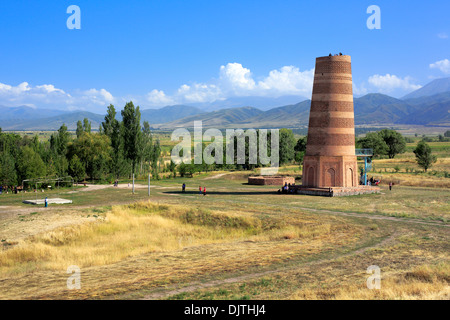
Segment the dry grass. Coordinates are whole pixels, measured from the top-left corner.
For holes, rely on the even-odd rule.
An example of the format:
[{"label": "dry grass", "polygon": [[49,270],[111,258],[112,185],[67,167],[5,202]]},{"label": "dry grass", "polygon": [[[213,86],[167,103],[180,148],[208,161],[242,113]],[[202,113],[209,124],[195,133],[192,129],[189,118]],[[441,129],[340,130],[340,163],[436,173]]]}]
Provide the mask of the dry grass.
[{"label": "dry grass", "polygon": [[421,187],[438,188],[450,188],[450,179],[448,178],[436,176],[419,174],[421,175],[414,174],[402,173],[383,173],[372,173],[368,176],[381,177],[382,181],[382,185],[388,185],[391,180],[395,185],[408,186]]},{"label": "dry grass", "polygon": [[[308,299],[402,299],[448,298],[448,266],[433,267],[437,262],[448,259],[448,233],[447,228],[409,224],[407,219],[399,224],[389,221],[347,217],[301,209],[301,207],[444,220],[448,217],[448,191],[443,189],[395,187],[391,193],[383,187],[383,194],[332,199],[316,197],[267,195],[265,188],[243,186],[244,180],[224,179],[234,175],[230,174],[220,179],[207,180],[200,176],[188,181],[189,187],[203,185],[216,192],[204,197],[197,197],[194,193],[177,194],[172,190],[179,190],[179,180],[158,182],[160,187],[151,191],[153,201],[123,205],[131,197],[122,190],[111,189],[95,191],[83,204],[96,205],[96,208],[66,209],[68,215],[73,214],[73,225],[45,224],[54,221],[51,214],[60,215],[55,209],[28,216],[22,222],[17,216],[1,222],[9,224],[0,231],[8,234],[7,244],[0,253],[0,299],[41,299],[66,298],[75,299],[140,297],[162,290],[167,286],[185,287],[193,283],[201,283],[269,271],[267,278],[257,280],[241,290],[240,285],[230,286],[233,296],[221,296],[223,285],[216,295],[207,290],[205,296],[194,294],[185,296],[203,299],[215,298]],[[365,288],[366,267],[373,264],[382,266],[382,291],[372,291]],[[68,291],[66,285],[68,265],[79,265],[82,271],[82,290]],[[395,245],[379,248],[378,244],[395,231]],[[146,198],[146,189],[132,200]],[[98,200],[102,204],[109,207],[98,208]],[[361,248],[369,248],[361,254]]]},{"label": "dry grass", "polygon": [[177,206],[158,205],[150,202],[142,202],[127,206],[115,206],[109,211],[99,216],[96,221],[59,228],[33,236],[25,240],[20,240],[17,245],[0,253],[0,275],[22,273],[25,264],[27,273],[30,269],[43,270],[62,270],[69,265],[76,265],[82,268],[107,265],[146,253],[175,251],[186,247],[225,242],[249,240],[254,241],[274,241],[282,239],[306,239],[330,235],[331,225],[327,223],[312,224],[303,222],[291,225],[280,219],[260,219],[247,214],[222,211],[215,211]]},{"label": "dry grass", "polygon": [[[194,291],[179,293],[168,297],[172,299],[277,299],[286,300],[311,299],[315,300],[382,299],[450,299],[449,285],[450,279],[450,265],[448,257],[448,230],[444,228],[428,228],[409,226],[393,226],[388,222],[378,223],[376,228],[370,224],[366,225],[367,233],[377,233],[388,228],[392,231],[389,236],[385,235],[380,239],[366,244],[363,248],[356,250],[351,250],[346,254],[340,254],[336,257],[327,256],[309,263],[299,263],[292,268],[280,269],[277,273],[265,274],[249,280],[244,279],[232,284],[225,283],[213,288],[201,288]],[[367,280],[369,275],[366,271],[369,265],[381,266],[381,290],[371,290],[367,288]]]},{"label": "dry grass", "polygon": [[381,288],[369,290],[364,282],[358,285],[351,285],[347,284],[336,287],[321,289],[311,289],[299,290],[292,295],[289,299],[326,300],[334,299],[333,300],[395,300],[399,299],[412,300],[433,300],[442,299],[448,300],[450,297],[450,263],[442,263],[437,265],[424,265],[413,268],[411,271],[399,273],[389,274],[383,277],[381,281]]}]

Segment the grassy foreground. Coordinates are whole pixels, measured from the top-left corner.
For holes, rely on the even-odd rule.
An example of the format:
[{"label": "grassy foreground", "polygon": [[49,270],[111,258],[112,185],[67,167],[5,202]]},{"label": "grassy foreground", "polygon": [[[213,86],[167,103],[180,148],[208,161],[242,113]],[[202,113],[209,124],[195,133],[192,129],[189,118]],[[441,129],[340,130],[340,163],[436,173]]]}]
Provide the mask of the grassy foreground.
[{"label": "grassy foreground", "polygon": [[[335,198],[277,194],[274,187],[246,185],[246,173],[221,173],[215,172],[188,179],[179,178],[154,182],[149,202],[145,184],[137,185],[134,195],[125,183],[118,189],[110,186],[89,191],[82,188],[69,195],[75,204],[66,206],[32,207],[21,204],[21,196],[9,194],[2,198],[0,221],[0,299],[446,299],[450,298],[449,230],[450,192],[447,188],[430,188],[396,185],[391,192],[382,184],[382,194]],[[369,275],[366,271],[370,265],[380,266],[382,279],[380,290],[369,290],[366,285]],[[67,289],[68,266],[77,265],[81,271],[81,290]],[[198,194],[198,185],[207,186],[207,197]],[[187,193],[180,193],[180,185],[187,182]]]}]

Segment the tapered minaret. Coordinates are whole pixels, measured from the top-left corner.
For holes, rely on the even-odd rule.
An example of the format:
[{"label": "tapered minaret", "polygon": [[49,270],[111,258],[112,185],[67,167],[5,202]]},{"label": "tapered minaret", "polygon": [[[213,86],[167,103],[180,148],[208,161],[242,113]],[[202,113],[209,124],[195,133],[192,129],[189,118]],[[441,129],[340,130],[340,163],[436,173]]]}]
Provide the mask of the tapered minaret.
[{"label": "tapered minaret", "polygon": [[307,143],[303,166],[303,186],[310,187],[353,187],[358,186],[357,173],[358,168],[355,153],[354,111],[353,102],[352,84],[351,57],[346,55],[330,56],[316,58],[315,72],[310,113]]}]

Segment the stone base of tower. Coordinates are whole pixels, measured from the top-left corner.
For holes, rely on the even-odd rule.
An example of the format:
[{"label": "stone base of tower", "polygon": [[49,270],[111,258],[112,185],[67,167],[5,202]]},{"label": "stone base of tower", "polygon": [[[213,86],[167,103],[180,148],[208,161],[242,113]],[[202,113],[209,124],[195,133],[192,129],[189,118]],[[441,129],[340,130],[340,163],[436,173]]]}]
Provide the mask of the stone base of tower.
[{"label": "stone base of tower", "polygon": [[347,196],[359,195],[366,194],[380,193],[380,188],[378,187],[360,185],[356,187],[336,187],[322,188],[318,188],[299,186],[295,187],[292,193],[296,194],[316,196],[332,197]]},{"label": "stone base of tower", "polygon": [[358,169],[356,156],[311,156],[305,155],[303,163],[303,169],[302,186],[312,188],[349,187],[359,187],[358,174]]}]

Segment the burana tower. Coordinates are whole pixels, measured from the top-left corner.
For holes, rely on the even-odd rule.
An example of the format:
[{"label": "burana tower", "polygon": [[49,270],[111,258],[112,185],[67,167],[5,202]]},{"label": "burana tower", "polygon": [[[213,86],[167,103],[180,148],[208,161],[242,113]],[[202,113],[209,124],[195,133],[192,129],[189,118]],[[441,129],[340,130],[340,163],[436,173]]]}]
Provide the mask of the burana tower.
[{"label": "burana tower", "polygon": [[343,187],[348,188],[359,186],[357,159],[355,155],[355,139],[351,60],[350,56],[340,54],[316,58],[315,72],[310,113],[307,143],[303,166],[303,187],[318,188]]}]

